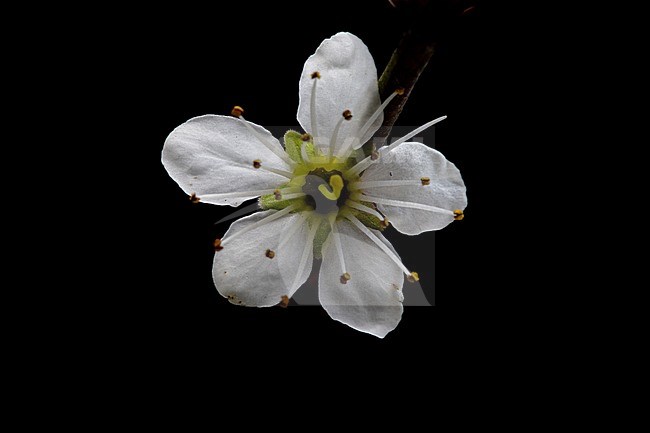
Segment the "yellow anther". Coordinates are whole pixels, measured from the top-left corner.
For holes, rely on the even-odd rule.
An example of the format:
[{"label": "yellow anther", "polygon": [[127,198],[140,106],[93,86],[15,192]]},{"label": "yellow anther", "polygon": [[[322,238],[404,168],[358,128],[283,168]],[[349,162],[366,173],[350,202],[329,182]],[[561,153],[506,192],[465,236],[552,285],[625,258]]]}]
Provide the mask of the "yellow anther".
[{"label": "yellow anther", "polygon": [[279,189],[275,189],[273,193],[276,200],[282,200],[282,194],[280,190]]},{"label": "yellow anther", "polygon": [[239,106],[235,106],[231,111],[231,115],[238,118],[244,113],[244,109],[243,108]]},{"label": "yellow anther", "polygon": [[301,135],[301,140],[303,141],[307,141],[311,140],[312,137],[311,136],[309,133],[305,133]]},{"label": "yellow anther", "polygon": [[419,274],[416,272],[411,272],[411,273],[407,278],[408,281],[413,283],[414,282],[419,281]]},{"label": "yellow anther", "polygon": [[279,306],[284,308],[288,307],[290,299],[287,295],[283,295],[282,297],[281,295],[281,300],[279,304],[278,304]]},{"label": "yellow anther", "polygon": [[403,95],[405,93],[405,89],[402,87],[400,87],[396,89],[395,92],[398,95]]},{"label": "yellow anther", "polygon": [[455,210],[453,211],[454,215],[454,220],[458,220],[458,221],[463,219],[464,218],[464,214],[462,210]]},{"label": "yellow anther", "polygon": [[339,198],[342,190],[344,186],[344,181],[340,175],[332,175],[330,178],[329,183],[332,189],[332,192],[328,189],[327,185],[323,184],[319,185],[318,189],[324,197],[330,200],[335,201]]}]

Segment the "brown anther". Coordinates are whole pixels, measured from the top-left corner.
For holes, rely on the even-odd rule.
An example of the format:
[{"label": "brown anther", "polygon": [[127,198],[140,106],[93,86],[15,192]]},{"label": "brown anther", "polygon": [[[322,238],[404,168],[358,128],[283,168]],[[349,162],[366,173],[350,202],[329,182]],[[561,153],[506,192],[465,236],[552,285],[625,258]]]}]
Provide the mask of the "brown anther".
[{"label": "brown anther", "polygon": [[231,111],[231,115],[238,118],[244,113],[244,109],[242,107],[238,106],[234,106],[232,110]]},{"label": "brown anther", "polygon": [[282,199],[282,195],[280,190],[278,189],[276,189],[273,193],[275,197],[276,200],[280,200]]},{"label": "brown anther", "polygon": [[373,150],[370,156],[372,158],[370,159],[374,161],[378,159],[379,159],[379,153],[375,150]]},{"label": "brown anther", "polygon": [[396,94],[401,96],[402,95],[405,93],[405,89],[402,87],[400,87],[395,90],[395,92]]},{"label": "brown anther", "polygon": [[302,141],[308,141],[312,138],[310,134],[308,133],[303,133],[301,137]]},{"label": "brown anther", "polygon": [[311,74],[311,78],[314,79],[318,78],[319,79],[321,78],[321,74],[317,71],[316,71]]},{"label": "brown anther", "polygon": [[424,185],[425,186],[430,184],[430,178],[428,177],[421,177],[421,180],[420,178],[422,185]]},{"label": "brown anther", "polygon": [[224,248],[220,245],[222,244],[222,240],[218,238],[216,239],[215,239],[213,243],[213,248],[214,246],[215,251],[220,251]]},{"label": "brown anther", "polygon": [[341,285],[342,284],[347,284],[347,283],[351,278],[350,274],[346,272],[347,273],[342,274],[340,278]]},{"label": "brown anther", "polygon": [[189,200],[193,203],[199,203],[200,199],[201,198],[197,197],[195,193],[192,193],[189,198]]},{"label": "brown anther", "polygon": [[286,295],[282,295],[284,296],[281,296],[281,300],[279,304],[278,305],[283,308],[287,308],[289,303],[290,298]]},{"label": "brown anther", "polygon": [[407,280],[412,283],[419,281],[419,276],[417,272],[411,272],[411,273],[408,277],[407,275]]},{"label": "brown anther", "polygon": [[259,169],[261,166],[261,160],[257,159],[253,161],[253,167],[257,169]]},{"label": "brown anther", "polygon": [[453,211],[454,215],[454,220],[461,221],[459,220],[463,220],[464,216],[464,214],[462,210],[455,210]]},{"label": "brown anther", "polygon": [[270,249],[267,249],[265,253],[266,257],[270,258],[268,259],[273,259],[275,256],[275,252]]},{"label": "brown anther", "polygon": [[347,109],[342,113],[342,115],[346,121],[347,121],[351,120],[353,116],[351,110]]}]

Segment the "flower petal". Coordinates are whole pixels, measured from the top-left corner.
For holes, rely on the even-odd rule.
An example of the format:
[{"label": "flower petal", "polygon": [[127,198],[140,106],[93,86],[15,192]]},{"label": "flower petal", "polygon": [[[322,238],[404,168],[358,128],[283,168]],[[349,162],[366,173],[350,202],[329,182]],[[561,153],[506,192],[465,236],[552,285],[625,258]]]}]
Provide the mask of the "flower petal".
[{"label": "flower petal", "polygon": [[[313,256],[311,241],[309,237],[310,229],[305,217],[298,213],[289,214],[233,237],[238,232],[278,211],[270,210],[251,215],[235,221],[223,237],[223,249],[215,253],[213,268],[213,280],[219,293],[232,303],[239,305],[263,307],[276,305],[281,301],[283,296],[291,297],[296,290],[306,281],[311,271]],[[302,272],[298,275],[299,264],[304,254],[306,255]],[[228,241],[229,236],[233,238],[232,243]]]},{"label": "flower petal", "polygon": [[[414,142],[406,142],[387,152],[385,148],[380,149],[380,159],[361,175],[361,182],[377,181],[416,180],[429,177],[429,185],[385,186],[362,188],[365,194],[380,198],[420,204],[441,208],[448,211],[463,210],[467,204],[466,189],[459,170],[439,152],[420,143]],[[453,214],[384,204],[378,204],[378,208],[398,231],[410,235],[416,235],[426,231],[439,230],[454,220]]]},{"label": "flower petal", "polygon": [[[337,249],[332,235],[323,247],[323,260],[319,276],[319,296],[321,304],[332,318],[360,331],[382,338],[399,324],[403,310],[402,302],[403,296],[401,291],[404,279],[402,271],[382,250],[348,221],[340,221],[337,225],[346,270],[351,277],[346,284],[341,283],[342,270]],[[372,231],[392,249],[389,242],[377,231]]]},{"label": "flower petal", "polygon": [[358,136],[366,122],[381,104],[379,95],[376,66],[367,46],[353,34],[342,32],[322,42],[313,55],[306,61],[299,84],[300,99],[297,118],[301,125],[305,130],[314,135],[310,107],[314,82],[310,75],[315,72],[320,72],[320,78],[316,84],[315,113],[319,147],[328,147],[336,126],[345,110],[351,110],[353,116],[350,121],[344,121],[339,129],[336,149],[340,149],[343,141],[353,137],[361,138],[361,144],[368,140],[381,125],[383,121],[383,113],[378,116],[362,138]]},{"label": "flower petal", "polygon": [[[231,117],[212,115],[207,115],[191,119],[178,127],[166,138],[162,153],[162,162],[169,174],[189,196],[194,193],[204,202],[220,205],[238,206],[244,201],[262,195],[253,193],[259,190],[275,189],[289,180],[283,176],[254,166],[254,161],[259,160],[263,168],[290,170],[286,163],[264,145],[249,131],[241,120]],[[264,128],[249,122],[252,128],[264,139],[281,149],[279,142]],[[233,197],[202,197],[210,194],[241,193],[252,193]]]}]

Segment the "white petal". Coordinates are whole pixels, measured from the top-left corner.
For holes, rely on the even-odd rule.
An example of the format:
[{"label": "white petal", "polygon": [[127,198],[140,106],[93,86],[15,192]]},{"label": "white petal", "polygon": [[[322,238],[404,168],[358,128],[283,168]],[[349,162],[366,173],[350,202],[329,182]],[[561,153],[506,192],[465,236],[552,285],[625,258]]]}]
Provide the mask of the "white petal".
[{"label": "white petal", "polygon": [[[162,161],[169,174],[189,196],[194,192],[202,201],[213,204],[237,206],[246,200],[256,197],[260,194],[249,194],[242,197],[214,198],[201,198],[205,195],[274,189],[288,181],[285,177],[265,170],[253,168],[254,160],[260,160],[263,166],[283,170],[290,170],[286,163],[259,141],[245,126],[242,120],[231,117],[212,115],[207,115],[194,118],[176,128],[166,139],[162,154]],[[279,142],[264,128],[249,122],[256,132],[265,139],[281,148]]]},{"label": "white petal", "polygon": [[[382,338],[399,324],[403,310],[401,289],[403,285],[404,275],[399,267],[376,245],[348,221],[337,222],[346,269],[351,278],[345,285],[341,283],[342,270],[336,247],[331,235],[323,248],[323,260],[319,276],[319,296],[321,304],[332,318],[360,331]],[[378,232],[373,230],[389,247],[390,243]]]},{"label": "white petal", "polygon": [[[459,170],[439,152],[420,143],[406,141],[387,153],[385,148],[380,149],[380,160],[368,168],[361,176],[361,181],[417,180],[427,176],[430,180],[430,185],[394,186],[371,187],[363,190],[366,194],[380,198],[423,204],[453,211],[458,209],[464,210],[467,204],[466,189]],[[453,215],[411,208],[380,204],[377,206],[396,229],[404,234],[415,235],[426,231],[439,230],[454,220]]]},{"label": "white petal", "polygon": [[[290,297],[307,279],[311,271],[313,259],[312,245],[308,245],[309,227],[303,215],[296,213],[290,214],[244,233],[228,242],[228,237],[248,226],[278,211],[270,210],[244,217],[233,223],[223,239],[223,249],[215,253],[213,268],[213,280],[219,293],[230,300],[233,304],[262,307],[276,305],[282,300],[282,296]],[[308,253],[302,274],[296,278],[303,251]],[[267,257],[267,249],[275,253],[273,258]]]},{"label": "white petal", "polygon": [[[338,134],[337,149],[341,149],[341,143],[352,137],[358,137],[360,130],[380,105],[376,66],[367,46],[353,34],[342,32],[322,42],[314,54],[306,61],[299,84],[300,101],[298,111],[298,120],[303,128],[313,135],[310,107],[314,79],[310,78],[313,72],[319,72],[321,76],[316,85],[316,120],[319,147],[328,146],[337,123],[345,110],[351,110],[353,117],[350,121],[344,121]],[[383,123],[383,113],[381,113],[361,139],[361,143],[366,142]]]}]

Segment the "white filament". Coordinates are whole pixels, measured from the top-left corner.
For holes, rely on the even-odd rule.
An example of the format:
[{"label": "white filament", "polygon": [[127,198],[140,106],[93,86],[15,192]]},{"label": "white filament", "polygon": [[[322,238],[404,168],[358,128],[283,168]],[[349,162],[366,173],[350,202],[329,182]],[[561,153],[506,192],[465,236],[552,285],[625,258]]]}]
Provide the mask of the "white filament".
[{"label": "white filament", "polygon": [[382,204],[392,206],[422,210],[426,211],[454,216],[454,212],[449,210],[438,207],[417,203],[388,199],[366,195],[358,195],[358,198],[354,197],[355,195],[353,193],[353,198],[378,204]]},{"label": "white filament", "polygon": [[313,82],[312,91],[310,102],[310,112],[311,130],[311,134],[313,138],[315,147],[319,147],[317,145],[318,132],[317,128],[316,113],[316,102],[317,82],[320,78],[312,78]]},{"label": "white filament", "polygon": [[[388,146],[386,151],[390,151],[399,145],[426,129],[447,118],[447,116],[442,116],[427,123],[417,128]],[[368,156],[347,171],[346,175],[354,176],[361,172],[377,161]]]},{"label": "white filament", "polygon": [[309,233],[307,241],[304,245],[302,255],[295,278],[291,286],[291,293],[294,293],[298,288],[298,282],[301,277],[304,270],[309,253],[313,248],[313,241],[315,237],[317,229],[319,228],[320,222],[318,219],[312,220],[312,226]]},{"label": "white filament", "polygon": [[293,167],[294,163],[285,151],[277,146],[272,142],[270,142],[258,133],[242,115],[240,115],[239,118],[244,124],[246,127],[261,143],[285,162],[291,167]]},{"label": "white filament", "polygon": [[386,187],[405,186],[423,186],[422,180],[386,180],[384,181],[362,181],[354,182],[349,185],[352,190],[358,190],[368,188]]},{"label": "white filament", "polygon": [[353,208],[372,215],[383,221],[385,220],[383,216],[380,213],[373,209],[355,201],[351,200],[347,200],[346,205]]},{"label": "white filament", "polygon": [[376,235],[360,222],[357,218],[352,215],[348,215],[344,216],[349,220],[371,240],[378,246],[381,248],[384,253],[388,255],[391,260],[397,264],[400,268],[407,276],[411,276],[411,272],[406,268],[399,258],[392,252],[388,246],[381,241]]},{"label": "white filament", "polygon": [[342,271],[342,275],[348,272],[347,271],[344,259],[342,247],[339,234],[336,228],[336,224],[334,221],[330,220],[331,233],[333,238],[333,240],[337,253]]},{"label": "white filament", "polygon": [[221,244],[222,246],[232,241],[236,237],[249,231],[264,225],[284,216],[295,209],[297,205],[291,205],[280,211],[271,214],[256,222],[245,227],[239,231],[234,233],[226,238],[223,239]]}]

